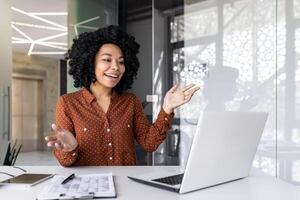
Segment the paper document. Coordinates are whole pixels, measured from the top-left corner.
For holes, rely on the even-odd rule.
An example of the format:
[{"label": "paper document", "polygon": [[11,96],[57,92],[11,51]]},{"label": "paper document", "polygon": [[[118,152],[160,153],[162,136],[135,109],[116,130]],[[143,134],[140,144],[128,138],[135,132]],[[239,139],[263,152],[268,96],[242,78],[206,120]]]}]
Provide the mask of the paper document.
[{"label": "paper document", "polygon": [[42,200],[51,199],[58,199],[87,198],[112,197],[116,197],[116,193],[114,185],[113,177],[111,173],[106,174],[97,174],[79,175],[75,175],[75,178],[71,180],[65,184],[61,184],[62,182],[67,176],[63,176],[59,175],[54,176],[50,183],[46,186],[42,192],[37,198]]}]

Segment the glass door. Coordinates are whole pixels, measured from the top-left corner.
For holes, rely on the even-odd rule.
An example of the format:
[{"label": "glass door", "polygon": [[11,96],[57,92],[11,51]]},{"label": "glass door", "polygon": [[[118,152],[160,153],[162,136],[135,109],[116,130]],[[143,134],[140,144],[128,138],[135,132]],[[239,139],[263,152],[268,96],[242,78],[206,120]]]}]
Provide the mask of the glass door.
[{"label": "glass door", "polygon": [[173,73],[177,81],[184,85],[190,82],[198,82],[203,88],[194,99],[190,106],[186,107],[180,111],[181,127],[185,132],[181,134],[182,141],[181,146],[181,163],[184,165],[186,161],[196,125],[192,127],[187,118],[191,116],[198,118],[203,111],[262,111],[270,113],[268,119],[254,162],[254,167],[258,168],[265,172],[274,176],[277,174],[276,152],[277,132],[277,95],[276,46],[276,1],[269,0],[259,1],[246,0],[226,1],[216,1],[212,0],[202,1],[190,1],[186,0],[184,4],[184,14],[182,21],[184,28],[184,47],[182,51],[184,63],[180,68],[176,68]]},{"label": "glass door", "polygon": [[[192,83],[198,83],[202,89],[193,98],[189,105],[176,110],[175,128],[180,134],[178,164],[185,166],[196,127],[197,121],[203,111],[264,111],[270,114],[252,166],[267,174],[281,178],[296,185],[300,184],[300,89],[300,28],[300,0],[285,1],[277,0],[185,0],[176,4],[169,3],[169,7],[159,1],[153,0],[153,77],[154,87],[153,92],[158,95],[158,104],[152,110],[158,110],[164,92],[174,84],[185,85]],[[165,142],[154,155],[154,164],[170,164],[165,160],[169,148]]]}]

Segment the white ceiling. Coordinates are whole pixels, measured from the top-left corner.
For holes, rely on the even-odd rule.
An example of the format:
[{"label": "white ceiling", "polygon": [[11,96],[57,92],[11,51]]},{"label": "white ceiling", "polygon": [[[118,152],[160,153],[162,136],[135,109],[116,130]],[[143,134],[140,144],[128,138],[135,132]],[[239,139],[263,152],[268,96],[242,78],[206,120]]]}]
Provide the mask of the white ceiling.
[{"label": "white ceiling", "polygon": [[14,51],[25,53],[31,55],[37,54],[43,56],[59,59],[63,59],[63,53],[66,52],[67,46],[67,0],[12,0],[12,46]]}]

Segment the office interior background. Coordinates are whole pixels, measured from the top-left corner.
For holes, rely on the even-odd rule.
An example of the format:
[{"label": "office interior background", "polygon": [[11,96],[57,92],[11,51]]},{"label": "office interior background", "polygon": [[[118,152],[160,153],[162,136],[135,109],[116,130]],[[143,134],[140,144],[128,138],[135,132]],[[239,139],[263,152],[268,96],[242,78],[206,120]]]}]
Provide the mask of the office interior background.
[{"label": "office interior background", "polygon": [[140,65],[138,76],[131,90],[143,101],[144,109],[149,120],[154,121],[160,108],[165,93],[174,83],[181,86],[192,83],[200,84],[201,89],[188,104],[175,111],[175,118],[171,129],[165,142],[153,153],[146,153],[136,144],[136,148],[139,165],[185,165],[199,116],[205,111],[264,111],[269,112],[268,120],[252,166],[259,169],[263,172],[299,186],[300,182],[300,0],[83,0],[1,0],[0,11],[1,15],[0,82],[0,160],[2,165],[8,142],[23,144],[15,165],[59,165],[44,141],[45,136],[51,134],[51,125],[54,121],[55,104],[60,95],[75,91],[71,78],[67,74],[68,67],[63,55],[71,45],[73,38],[86,31],[92,31],[111,24],[118,25],[129,33],[133,35],[141,46],[139,55]]}]

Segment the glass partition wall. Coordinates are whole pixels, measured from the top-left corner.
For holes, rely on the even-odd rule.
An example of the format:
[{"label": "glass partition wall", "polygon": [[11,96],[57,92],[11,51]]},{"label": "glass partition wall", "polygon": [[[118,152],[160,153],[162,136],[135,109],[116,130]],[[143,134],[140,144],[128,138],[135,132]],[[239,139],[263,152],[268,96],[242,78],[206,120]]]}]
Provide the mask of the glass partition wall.
[{"label": "glass partition wall", "polygon": [[168,165],[177,164],[185,166],[195,131],[198,118],[203,111],[264,111],[270,114],[252,166],[270,175],[279,177],[289,182],[300,185],[300,59],[300,0],[205,0],[161,1],[153,0],[153,70],[152,74],[153,82],[153,93],[157,95],[157,101],[153,105],[154,119],[159,109],[165,93],[174,83],[181,86],[191,83],[198,83],[201,87],[201,91],[196,94],[188,105],[176,110],[174,123],[167,139],[154,154],[153,165]]},{"label": "glass partition wall", "polygon": [[[90,0],[86,1],[82,0],[68,0],[68,45],[70,48],[73,43],[73,39],[78,37],[81,33],[86,32],[94,31],[100,28],[105,27],[109,25],[118,25],[118,0],[104,0],[100,1],[96,0]],[[68,74],[67,89],[68,92],[73,92],[78,90],[73,86],[73,78]]]}]

